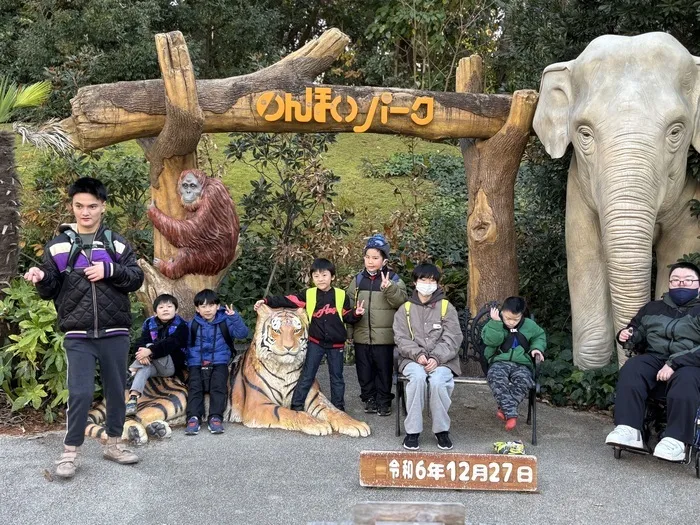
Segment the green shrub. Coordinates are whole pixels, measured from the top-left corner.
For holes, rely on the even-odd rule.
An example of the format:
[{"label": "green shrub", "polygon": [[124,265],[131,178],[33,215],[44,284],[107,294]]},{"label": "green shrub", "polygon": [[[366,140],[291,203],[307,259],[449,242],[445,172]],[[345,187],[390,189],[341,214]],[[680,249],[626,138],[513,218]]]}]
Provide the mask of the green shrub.
[{"label": "green shrub", "polygon": [[3,291],[6,295],[0,303],[0,320],[16,327],[18,332],[9,335],[10,343],[0,349],[0,384],[12,402],[12,410],[18,410],[29,405],[36,409],[44,409],[46,420],[53,421],[56,409],[66,403],[68,395],[66,384],[66,366],[65,355],[62,345],[64,336],[55,330],[56,322],[56,313],[53,303],[40,299],[34,287],[22,279],[15,279]]}]

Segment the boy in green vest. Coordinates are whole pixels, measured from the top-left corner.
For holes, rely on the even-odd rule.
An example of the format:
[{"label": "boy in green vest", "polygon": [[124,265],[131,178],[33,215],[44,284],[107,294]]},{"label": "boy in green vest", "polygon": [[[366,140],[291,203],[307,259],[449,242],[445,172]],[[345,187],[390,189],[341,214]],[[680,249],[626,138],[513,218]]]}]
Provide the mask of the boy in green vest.
[{"label": "boy in green vest", "polygon": [[533,370],[533,359],[538,362],[544,360],[543,352],[546,348],[546,338],[544,330],[532,320],[523,316],[526,306],[525,298],[519,297],[509,297],[504,302],[500,311],[496,308],[491,308],[491,318],[482,330],[482,340],[486,346],[484,356],[488,364],[487,381],[498,404],[497,417],[505,422],[505,429],[510,432],[517,425],[518,407],[534,385]]},{"label": "boy in green vest", "polygon": [[335,267],[328,259],[318,258],[313,261],[310,272],[314,287],[307,289],[300,293],[286,296],[269,296],[256,302],[255,311],[264,303],[273,308],[305,308],[310,321],[309,327],[307,353],[300,379],[293,395],[291,409],[303,412],[308,393],[316,377],[322,358],[326,355],[329,369],[331,391],[331,403],[340,410],[345,410],[344,399],[345,386],[343,376],[344,355],[343,351],[347,334],[345,323],[352,324],[357,323],[364,313],[364,302],[360,301],[353,311],[352,302],[342,289],[331,287],[332,282],[335,278]]}]

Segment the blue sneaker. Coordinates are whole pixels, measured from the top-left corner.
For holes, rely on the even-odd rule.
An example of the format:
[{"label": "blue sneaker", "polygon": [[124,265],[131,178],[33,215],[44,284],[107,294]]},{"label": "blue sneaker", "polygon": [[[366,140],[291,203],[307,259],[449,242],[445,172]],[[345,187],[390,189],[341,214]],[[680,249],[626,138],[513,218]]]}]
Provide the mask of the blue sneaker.
[{"label": "blue sneaker", "polygon": [[224,427],[222,421],[219,417],[213,417],[209,419],[208,426],[209,429],[212,434],[219,434],[224,433]]},{"label": "blue sneaker", "polygon": [[193,416],[188,419],[185,431],[185,435],[197,435],[200,429],[200,425],[199,420],[196,416]]}]

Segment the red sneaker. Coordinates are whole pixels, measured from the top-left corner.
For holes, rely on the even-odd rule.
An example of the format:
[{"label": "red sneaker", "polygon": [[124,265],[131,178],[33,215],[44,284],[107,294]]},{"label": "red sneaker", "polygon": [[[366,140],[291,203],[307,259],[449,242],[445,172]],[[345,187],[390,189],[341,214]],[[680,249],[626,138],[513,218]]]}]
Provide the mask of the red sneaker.
[{"label": "red sneaker", "polygon": [[505,429],[507,431],[512,431],[516,426],[517,422],[517,418],[509,418],[506,420]]},{"label": "red sneaker", "polygon": [[503,412],[500,408],[498,408],[496,414],[497,418],[503,421],[506,421],[506,418]]}]

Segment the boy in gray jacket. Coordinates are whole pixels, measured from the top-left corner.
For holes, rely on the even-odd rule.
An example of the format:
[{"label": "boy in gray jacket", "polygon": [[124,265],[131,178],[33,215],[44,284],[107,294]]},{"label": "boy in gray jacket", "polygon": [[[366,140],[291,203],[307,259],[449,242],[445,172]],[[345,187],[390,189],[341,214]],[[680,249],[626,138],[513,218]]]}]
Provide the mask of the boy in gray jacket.
[{"label": "boy in gray jacket", "polygon": [[419,438],[423,425],[422,415],[428,387],[430,387],[430,410],[432,417],[432,428],[440,449],[449,451],[453,446],[449,435],[450,419],[448,414],[454,385],[454,377],[461,374],[458,352],[463,338],[456,309],[446,299],[443,291],[438,285],[441,275],[438,267],[429,263],[422,263],[415,267],[412,275],[415,286],[414,294],[395,314],[393,328],[399,355],[399,371],[409,379],[406,389],[407,416],[405,420],[406,436],[403,443],[404,449],[419,450]]}]

